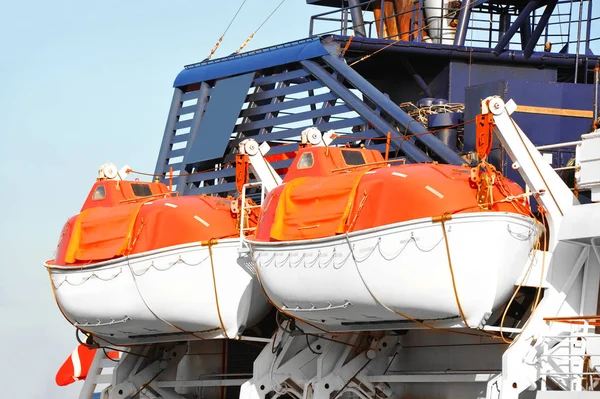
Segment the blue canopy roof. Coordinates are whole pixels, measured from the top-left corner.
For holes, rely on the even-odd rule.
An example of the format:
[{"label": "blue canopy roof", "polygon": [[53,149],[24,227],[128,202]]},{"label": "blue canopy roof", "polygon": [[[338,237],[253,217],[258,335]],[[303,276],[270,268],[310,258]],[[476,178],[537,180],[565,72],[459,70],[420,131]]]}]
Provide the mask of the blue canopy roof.
[{"label": "blue canopy roof", "polygon": [[232,76],[266,68],[318,57],[328,54],[328,52],[322,44],[319,38],[315,37],[256,50],[247,53],[237,54],[222,58],[203,62],[187,66],[177,76],[174,83],[174,87],[181,87],[186,85],[224,77]]}]

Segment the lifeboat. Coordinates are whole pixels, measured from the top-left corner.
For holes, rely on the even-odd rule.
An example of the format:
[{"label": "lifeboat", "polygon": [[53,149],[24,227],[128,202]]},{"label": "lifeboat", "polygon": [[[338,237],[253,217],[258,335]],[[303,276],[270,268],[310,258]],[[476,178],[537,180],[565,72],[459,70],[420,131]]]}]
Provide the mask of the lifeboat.
[{"label": "lifeboat", "polygon": [[[58,306],[69,322],[79,329],[112,344],[128,344],[214,338],[236,338],[248,327],[259,321],[269,309],[248,257],[238,255],[240,241],[238,204],[235,199],[207,196],[177,196],[161,183],[123,180],[126,167],[118,173],[114,165],[103,165],[99,170],[99,175],[79,213],[68,220],[63,229],[54,258],[46,262]],[[245,226],[255,226],[257,216],[246,212]]]},{"label": "lifeboat", "polygon": [[326,332],[437,327],[460,328],[481,326],[495,309],[507,301],[515,289],[515,283],[528,263],[543,227],[531,214],[528,198],[517,184],[503,177],[487,163],[474,168],[433,163],[423,164],[402,164],[385,161],[380,153],[372,150],[318,146],[308,146],[300,150],[282,184],[269,193],[264,202],[256,234],[247,238],[260,281],[269,299],[281,312]]}]

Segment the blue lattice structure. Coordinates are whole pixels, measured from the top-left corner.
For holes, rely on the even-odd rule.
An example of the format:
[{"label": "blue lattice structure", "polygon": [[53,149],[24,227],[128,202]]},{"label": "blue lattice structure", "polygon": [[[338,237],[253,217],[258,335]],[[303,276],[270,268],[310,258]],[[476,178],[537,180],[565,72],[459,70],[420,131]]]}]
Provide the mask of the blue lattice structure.
[{"label": "blue lattice structure", "polygon": [[[204,194],[227,193],[235,189],[235,171],[232,166],[238,142],[252,136],[259,142],[268,141],[273,147],[268,156],[297,151],[300,132],[313,125],[323,131],[332,129],[341,134],[355,133],[369,146],[384,150],[385,142],[367,139],[376,137],[385,138],[388,132],[404,131],[409,134],[422,134],[427,130],[411,118],[387,97],[347,65],[339,55],[340,47],[334,43],[328,44],[314,38],[214,61],[192,65],[183,70],[175,81],[175,93],[156,172],[165,176],[173,167],[178,191],[183,194]],[[422,135],[408,140],[394,138],[391,144],[394,154],[405,156],[414,162],[426,162],[435,160],[460,164],[462,159],[433,135]],[[276,169],[284,168],[292,163],[290,159],[273,164]],[[340,138],[337,142],[358,141],[351,138]]]},{"label": "blue lattice structure", "polygon": [[[210,194],[235,195],[235,170],[233,164],[239,141],[249,137],[271,144],[270,155],[292,154],[297,148],[301,130],[313,126],[323,131],[333,130],[342,136],[335,144],[361,145],[385,152],[385,137],[392,131],[390,158],[404,157],[409,162],[469,163],[475,150],[475,128],[471,122],[479,110],[480,100],[490,95],[514,99],[518,104],[559,110],[572,109],[590,112],[588,117],[545,114],[517,114],[514,118],[537,146],[575,140],[592,127],[594,103],[593,67],[599,60],[589,48],[594,41],[591,35],[591,0],[578,3],[587,18],[576,24],[569,13],[567,36],[553,36],[555,20],[564,18],[564,2],[511,2],[472,2],[454,13],[458,20],[454,45],[424,42],[415,34],[410,41],[382,39],[370,28],[359,34],[351,26],[367,26],[371,1],[350,1],[350,6],[340,7],[337,1],[309,0],[308,3],[338,7],[331,12],[313,17],[309,38],[253,51],[189,65],[175,78],[173,99],[155,172],[166,181],[172,169],[176,189],[183,195]],[[447,116],[415,120],[414,104],[430,104],[462,104]],[[574,157],[570,149],[547,150],[554,167],[563,167]],[[478,18],[489,13],[488,40],[478,42],[467,39],[479,30]],[[339,34],[316,35],[315,22],[324,19],[330,24],[339,24]],[[514,178],[501,149],[497,146],[490,159]],[[283,173],[292,160],[283,156],[272,165]],[[544,48],[544,40],[556,39],[554,49]],[[579,32],[576,43],[572,41],[573,29]],[[464,128],[452,129],[452,125],[463,124]],[[426,134],[428,125],[436,134]],[[339,21],[330,16],[339,13]]]}]

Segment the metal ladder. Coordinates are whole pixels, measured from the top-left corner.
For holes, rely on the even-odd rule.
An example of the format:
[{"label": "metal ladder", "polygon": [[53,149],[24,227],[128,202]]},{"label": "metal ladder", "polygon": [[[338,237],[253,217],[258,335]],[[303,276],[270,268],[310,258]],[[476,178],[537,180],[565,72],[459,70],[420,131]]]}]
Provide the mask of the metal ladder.
[{"label": "metal ladder", "polygon": [[[98,349],[95,355],[82,388],[79,395],[79,399],[86,399],[107,398],[107,396],[102,393],[95,392],[97,386],[101,384],[109,386],[113,383],[113,373],[114,369],[119,363],[119,361],[108,358],[104,350]],[[102,372],[106,370],[106,374]]]}]

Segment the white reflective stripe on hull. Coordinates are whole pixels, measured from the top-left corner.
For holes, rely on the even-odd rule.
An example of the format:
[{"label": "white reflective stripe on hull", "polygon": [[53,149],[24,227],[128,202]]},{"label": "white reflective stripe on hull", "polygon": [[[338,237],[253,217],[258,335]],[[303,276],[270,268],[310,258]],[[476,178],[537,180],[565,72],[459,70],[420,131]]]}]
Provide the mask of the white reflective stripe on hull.
[{"label": "white reflective stripe on hull", "polygon": [[[221,240],[211,248],[214,265],[214,279],[208,247],[198,243],[173,247],[134,256],[116,261],[104,262],[91,267],[77,268],[50,268],[58,302],[67,316],[82,329],[103,337],[108,341],[120,343],[152,341],[161,336],[160,341],[205,338],[235,338],[246,327],[258,321],[270,309],[256,278],[255,271],[248,257],[240,257],[236,250],[239,245],[239,239]],[[215,282],[218,305],[215,296]]]},{"label": "white reflective stripe on hull", "polygon": [[[267,294],[276,305],[294,316],[332,331],[349,330],[370,330],[375,325],[393,322],[406,323],[406,317],[423,320],[437,320],[436,325],[455,327],[463,326],[453,287],[441,222],[434,223],[429,219],[421,219],[331,238],[293,242],[268,243],[249,241],[262,284]],[[445,223],[458,296],[469,325],[476,326],[513,293],[515,281],[529,261],[529,255],[537,236],[535,221],[530,218],[508,213],[471,213],[456,215]]]}]

